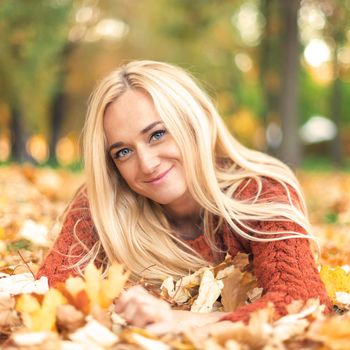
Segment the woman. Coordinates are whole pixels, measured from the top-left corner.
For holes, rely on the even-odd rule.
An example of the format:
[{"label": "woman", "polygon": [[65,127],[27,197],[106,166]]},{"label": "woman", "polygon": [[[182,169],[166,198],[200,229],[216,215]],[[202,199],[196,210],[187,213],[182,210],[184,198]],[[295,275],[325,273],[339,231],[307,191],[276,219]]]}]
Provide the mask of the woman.
[{"label": "woman", "polygon": [[288,167],[272,157],[246,148],[239,144],[228,131],[210,99],[187,73],[177,67],[165,63],[150,61],[133,61],[109,74],[97,87],[91,97],[84,132],[84,156],[87,185],[79,191],[68,209],[61,233],[39,272],[39,276],[46,275],[52,285],[67,278],[69,274],[78,274],[91,258],[100,267],[115,261],[123,263],[131,273],[132,280],[136,282],[142,279],[157,286],[168,276],[179,278],[204,266],[221,262],[227,252],[234,256],[240,251],[251,254],[257,280],[264,293],[260,299],[231,313],[199,314],[172,311],[166,302],[153,297],[138,287],[131,288],[116,301],[116,308],[131,324],[159,331],[171,330],[175,324],[200,325],[221,320],[247,321],[251,312],[266,306],[269,301],[274,303],[277,317],[286,313],[286,307],[292,300],[317,298],[330,309],[331,305],[319,276],[310,247],[311,233],[304,200],[298,182]]}]

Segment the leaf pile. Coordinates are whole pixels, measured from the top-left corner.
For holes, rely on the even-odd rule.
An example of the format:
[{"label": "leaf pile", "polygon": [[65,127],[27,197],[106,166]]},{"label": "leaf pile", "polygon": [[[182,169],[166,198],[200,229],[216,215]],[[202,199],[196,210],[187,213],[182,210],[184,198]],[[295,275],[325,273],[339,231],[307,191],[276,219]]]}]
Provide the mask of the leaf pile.
[{"label": "leaf pile", "polygon": [[[161,286],[161,296],[166,300],[172,304],[174,308],[187,309],[194,312],[233,311],[247,302],[251,302],[261,296],[262,289],[257,287],[255,276],[247,270],[249,263],[248,255],[240,253],[233,258],[227,255],[224,262],[212,268],[208,267],[200,269],[194,273],[184,277],[175,282],[172,277],[166,279]],[[221,298],[220,302],[217,301],[220,296]]]},{"label": "leaf pile", "polygon": [[[345,174],[329,175],[299,174],[309,203],[311,219],[322,248],[320,273],[337,312],[327,316],[322,315],[322,308],[316,300],[311,300],[304,306],[296,302],[289,306],[290,314],[276,321],[272,318],[273,310],[272,305],[253,314],[248,324],[224,322],[205,327],[189,329],[181,334],[168,334],[162,337],[156,337],[141,329],[129,328],[121,317],[113,312],[112,301],[123,289],[128,276],[121,266],[112,266],[106,278],[92,265],[87,268],[84,277],[71,278],[54,289],[48,289],[45,280],[34,281],[31,271],[35,273],[59,228],[55,225],[57,217],[62,213],[68,201],[83,180],[83,176],[50,169],[36,169],[29,167],[12,166],[0,169],[0,294],[0,336],[1,348],[26,350],[47,349],[179,349],[183,350],[198,349],[215,350],[258,349],[267,350],[300,349],[350,349],[350,256],[350,176]],[[247,267],[247,257],[241,254],[233,259],[229,257],[220,265],[202,269],[177,281],[170,278],[165,280],[158,294],[171,303],[174,308],[203,312],[218,310],[230,311],[259,297],[262,291],[257,288],[254,276]]]}]

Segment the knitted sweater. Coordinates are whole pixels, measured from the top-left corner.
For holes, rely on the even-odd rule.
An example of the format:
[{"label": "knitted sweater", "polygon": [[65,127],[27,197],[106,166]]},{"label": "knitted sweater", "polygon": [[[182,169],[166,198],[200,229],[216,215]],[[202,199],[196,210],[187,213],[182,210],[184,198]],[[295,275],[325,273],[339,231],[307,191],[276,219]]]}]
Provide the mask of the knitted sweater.
[{"label": "knitted sweater", "polygon": [[[306,300],[310,298],[319,298],[321,303],[326,305],[326,311],[330,311],[332,306],[318,272],[308,239],[296,238],[270,242],[255,242],[243,238],[231,230],[225,223],[218,234],[222,247],[226,248],[229,254],[234,257],[239,251],[250,254],[252,258],[253,266],[259,287],[263,288],[263,296],[254,302],[240,307],[235,311],[226,315],[222,320],[240,321],[247,321],[251,312],[266,307],[270,301],[274,304],[277,318],[287,313],[286,306],[294,300]],[[89,250],[98,239],[90,213],[88,201],[85,193],[80,191],[73,201],[66,216],[61,232],[39,271],[37,277],[47,276],[51,286],[66,279],[70,275],[75,275],[75,270],[64,268],[73,264],[79,260],[83,251],[81,243]],[[258,199],[267,202],[273,198],[286,203],[287,197],[285,189],[275,181],[262,178],[262,190]],[[224,258],[225,254],[213,253],[209,247],[203,234],[195,239],[184,241],[210,263],[217,263]],[[258,221],[249,223],[249,225],[263,231],[274,232],[285,230],[304,232],[297,224],[285,221]],[[236,192],[235,199],[245,200],[254,198],[258,190],[256,182],[252,180],[240,186]],[[292,190],[292,196],[296,201],[296,195]],[[77,235],[72,235],[74,227]]]}]

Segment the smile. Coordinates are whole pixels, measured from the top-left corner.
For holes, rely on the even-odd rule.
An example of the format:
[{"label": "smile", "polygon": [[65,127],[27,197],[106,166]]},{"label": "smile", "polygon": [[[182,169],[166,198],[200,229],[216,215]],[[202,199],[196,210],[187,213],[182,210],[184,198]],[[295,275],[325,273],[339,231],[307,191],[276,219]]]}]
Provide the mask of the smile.
[{"label": "smile", "polygon": [[158,176],[148,181],[144,181],[147,183],[157,184],[158,183],[162,181],[166,176],[173,168],[175,166],[170,167],[167,171],[166,171],[162,173]]}]

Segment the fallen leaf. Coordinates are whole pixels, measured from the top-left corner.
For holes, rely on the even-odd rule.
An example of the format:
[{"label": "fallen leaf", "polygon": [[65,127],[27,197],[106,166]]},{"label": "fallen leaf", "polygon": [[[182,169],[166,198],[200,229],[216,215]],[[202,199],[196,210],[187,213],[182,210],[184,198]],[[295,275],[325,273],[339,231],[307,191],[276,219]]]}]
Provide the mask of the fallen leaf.
[{"label": "fallen leaf", "polygon": [[64,330],[70,332],[72,332],[83,326],[85,323],[85,314],[80,311],[76,309],[73,305],[68,304],[58,305],[56,312],[57,316],[57,325],[59,329]]},{"label": "fallen leaf", "polygon": [[56,312],[58,306],[66,303],[66,300],[60,292],[52,287],[45,295],[40,305],[39,301],[34,296],[26,294],[21,295],[18,299],[16,305],[16,310],[20,312],[23,319],[25,325],[29,330],[36,331],[48,331],[55,330],[56,320]]},{"label": "fallen leaf", "polygon": [[213,272],[208,269],[206,269],[203,274],[199,288],[198,295],[191,308],[191,311],[196,312],[211,312],[214,304],[220,295],[222,289],[224,285],[222,281],[214,278]]},{"label": "fallen leaf", "polygon": [[28,293],[45,294],[49,290],[48,281],[47,277],[43,276],[36,281],[31,273],[20,273],[22,274],[9,275],[0,279],[0,292],[4,292],[16,295],[24,293]]},{"label": "fallen leaf", "polygon": [[107,277],[101,281],[100,296],[100,300],[99,304],[101,307],[106,309],[111,303],[114,299],[118,297],[123,289],[129,277],[130,272],[124,272],[124,267],[120,264],[114,264],[109,267],[107,274]]},{"label": "fallen leaf", "polygon": [[223,310],[226,312],[234,311],[240,306],[244,305],[248,299],[248,293],[256,287],[256,281],[254,277],[251,273],[247,272],[242,272],[237,268],[232,270],[231,274],[222,280],[224,285],[222,291],[222,295],[221,302],[223,306]]},{"label": "fallen leaf", "polygon": [[109,347],[113,345],[118,342],[119,338],[107,328],[105,327],[95,320],[90,318],[84,327],[77,330],[73,333],[69,335],[69,339],[70,339],[83,345],[90,346],[94,346]]},{"label": "fallen leaf", "polygon": [[331,298],[334,303],[337,303],[336,296],[336,292],[343,292],[350,293],[350,274],[346,272],[342,267],[336,267],[332,268],[325,265],[321,267],[320,275],[325,285],[328,294]]}]

